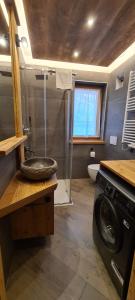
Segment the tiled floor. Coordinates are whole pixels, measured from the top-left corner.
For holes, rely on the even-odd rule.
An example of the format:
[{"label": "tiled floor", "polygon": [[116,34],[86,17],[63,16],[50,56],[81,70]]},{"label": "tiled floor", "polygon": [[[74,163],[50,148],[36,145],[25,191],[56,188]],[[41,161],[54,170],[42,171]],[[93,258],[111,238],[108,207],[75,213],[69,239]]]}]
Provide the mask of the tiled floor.
[{"label": "tiled floor", "polygon": [[92,232],[92,217],[94,193],[94,186],[86,179],[80,180],[72,180],[72,197],[74,204],[73,206],[55,207],[55,235],[47,239],[42,245],[35,247],[28,246],[23,249],[17,251],[12,265],[11,272],[8,283],[8,300],[53,300],[57,299],[62,300],[118,300],[119,298],[100,257],[93,243]]}]

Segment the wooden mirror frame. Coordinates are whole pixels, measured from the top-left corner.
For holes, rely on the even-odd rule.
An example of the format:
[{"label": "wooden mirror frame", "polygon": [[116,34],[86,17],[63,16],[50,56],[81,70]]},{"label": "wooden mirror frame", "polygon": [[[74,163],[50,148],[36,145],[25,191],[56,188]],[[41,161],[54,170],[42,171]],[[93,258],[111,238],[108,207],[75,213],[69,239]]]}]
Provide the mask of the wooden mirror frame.
[{"label": "wooden mirror frame", "polygon": [[16,136],[14,136],[0,142],[0,156],[4,156],[7,155],[17,147],[18,147],[19,155],[19,159],[21,163],[24,159],[24,142],[27,138],[27,136],[23,134],[22,118],[21,99],[21,91],[20,76],[19,55],[16,43],[17,24],[18,20],[16,11],[14,1],[8,0],[6,0],[5,3],[7,7],[9,19],[9,36],[10,42],[11,64],[12,73],[13,85],[13,96],[14,112],[15,128],[15,132]]}]

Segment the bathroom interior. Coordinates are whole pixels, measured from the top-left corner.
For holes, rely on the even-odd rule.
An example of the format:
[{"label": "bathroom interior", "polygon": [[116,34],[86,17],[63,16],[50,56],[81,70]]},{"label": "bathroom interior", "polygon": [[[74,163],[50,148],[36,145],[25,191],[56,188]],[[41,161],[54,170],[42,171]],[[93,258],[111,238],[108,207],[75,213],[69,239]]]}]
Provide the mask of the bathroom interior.
[{"label": "bathroom interior", "polygon": [[135,145],[135,2],[131,0],[71,0],[34,1],[22,0],[0,0],[0,177],[0,300],[101,300],[135,300]]}]

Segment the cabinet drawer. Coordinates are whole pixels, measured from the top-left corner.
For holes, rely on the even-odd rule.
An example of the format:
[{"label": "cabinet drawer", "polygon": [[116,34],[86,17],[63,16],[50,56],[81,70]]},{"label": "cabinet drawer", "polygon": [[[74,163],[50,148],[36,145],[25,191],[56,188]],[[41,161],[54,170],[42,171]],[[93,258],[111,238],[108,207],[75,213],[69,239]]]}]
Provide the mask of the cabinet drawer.
[{"label": "cabinet drawer", "polygon": [[11,225],[12,237],[14,240],[17,239],[22,239],[36,237],[41,237],[55,233],[54,232],[54,199],[53,195],[49,195],[44,198],[38,199],[37,201],[30,205],[24,207],[15,212],[11,215]]}]

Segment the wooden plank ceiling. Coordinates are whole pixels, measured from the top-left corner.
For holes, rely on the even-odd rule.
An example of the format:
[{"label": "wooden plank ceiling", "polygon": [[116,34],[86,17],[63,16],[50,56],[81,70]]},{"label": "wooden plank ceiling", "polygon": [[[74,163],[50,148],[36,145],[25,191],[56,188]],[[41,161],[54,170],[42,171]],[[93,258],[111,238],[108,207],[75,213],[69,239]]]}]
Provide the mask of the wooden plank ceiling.
[{"label": "wooden plank ceiling", "polygon": [[[34,58],[43,59],[48,59],[98,65],[107,66],[123,52],[131,43],[135,41],[135,0],[40,0],[36,1],[30,0],[23,0],[30,38],[33,56]],[[86,24],[89,17],[95,17],[95,23],[92,28],[88,28]],[[73,57],[73,52],[76,50],[80,51],[80,55],[77,59]]]},{"label": "wooden plank ceiling", "polygon": [[[7,35],[8,33],[8,27],[4,16],[2,10],[1,5],[0,8],[0,36],[3,35]],[[0,46],[0,55],[8,55],[10,54],[9,45],[7,46],[9,47],[4,47]]]}]

